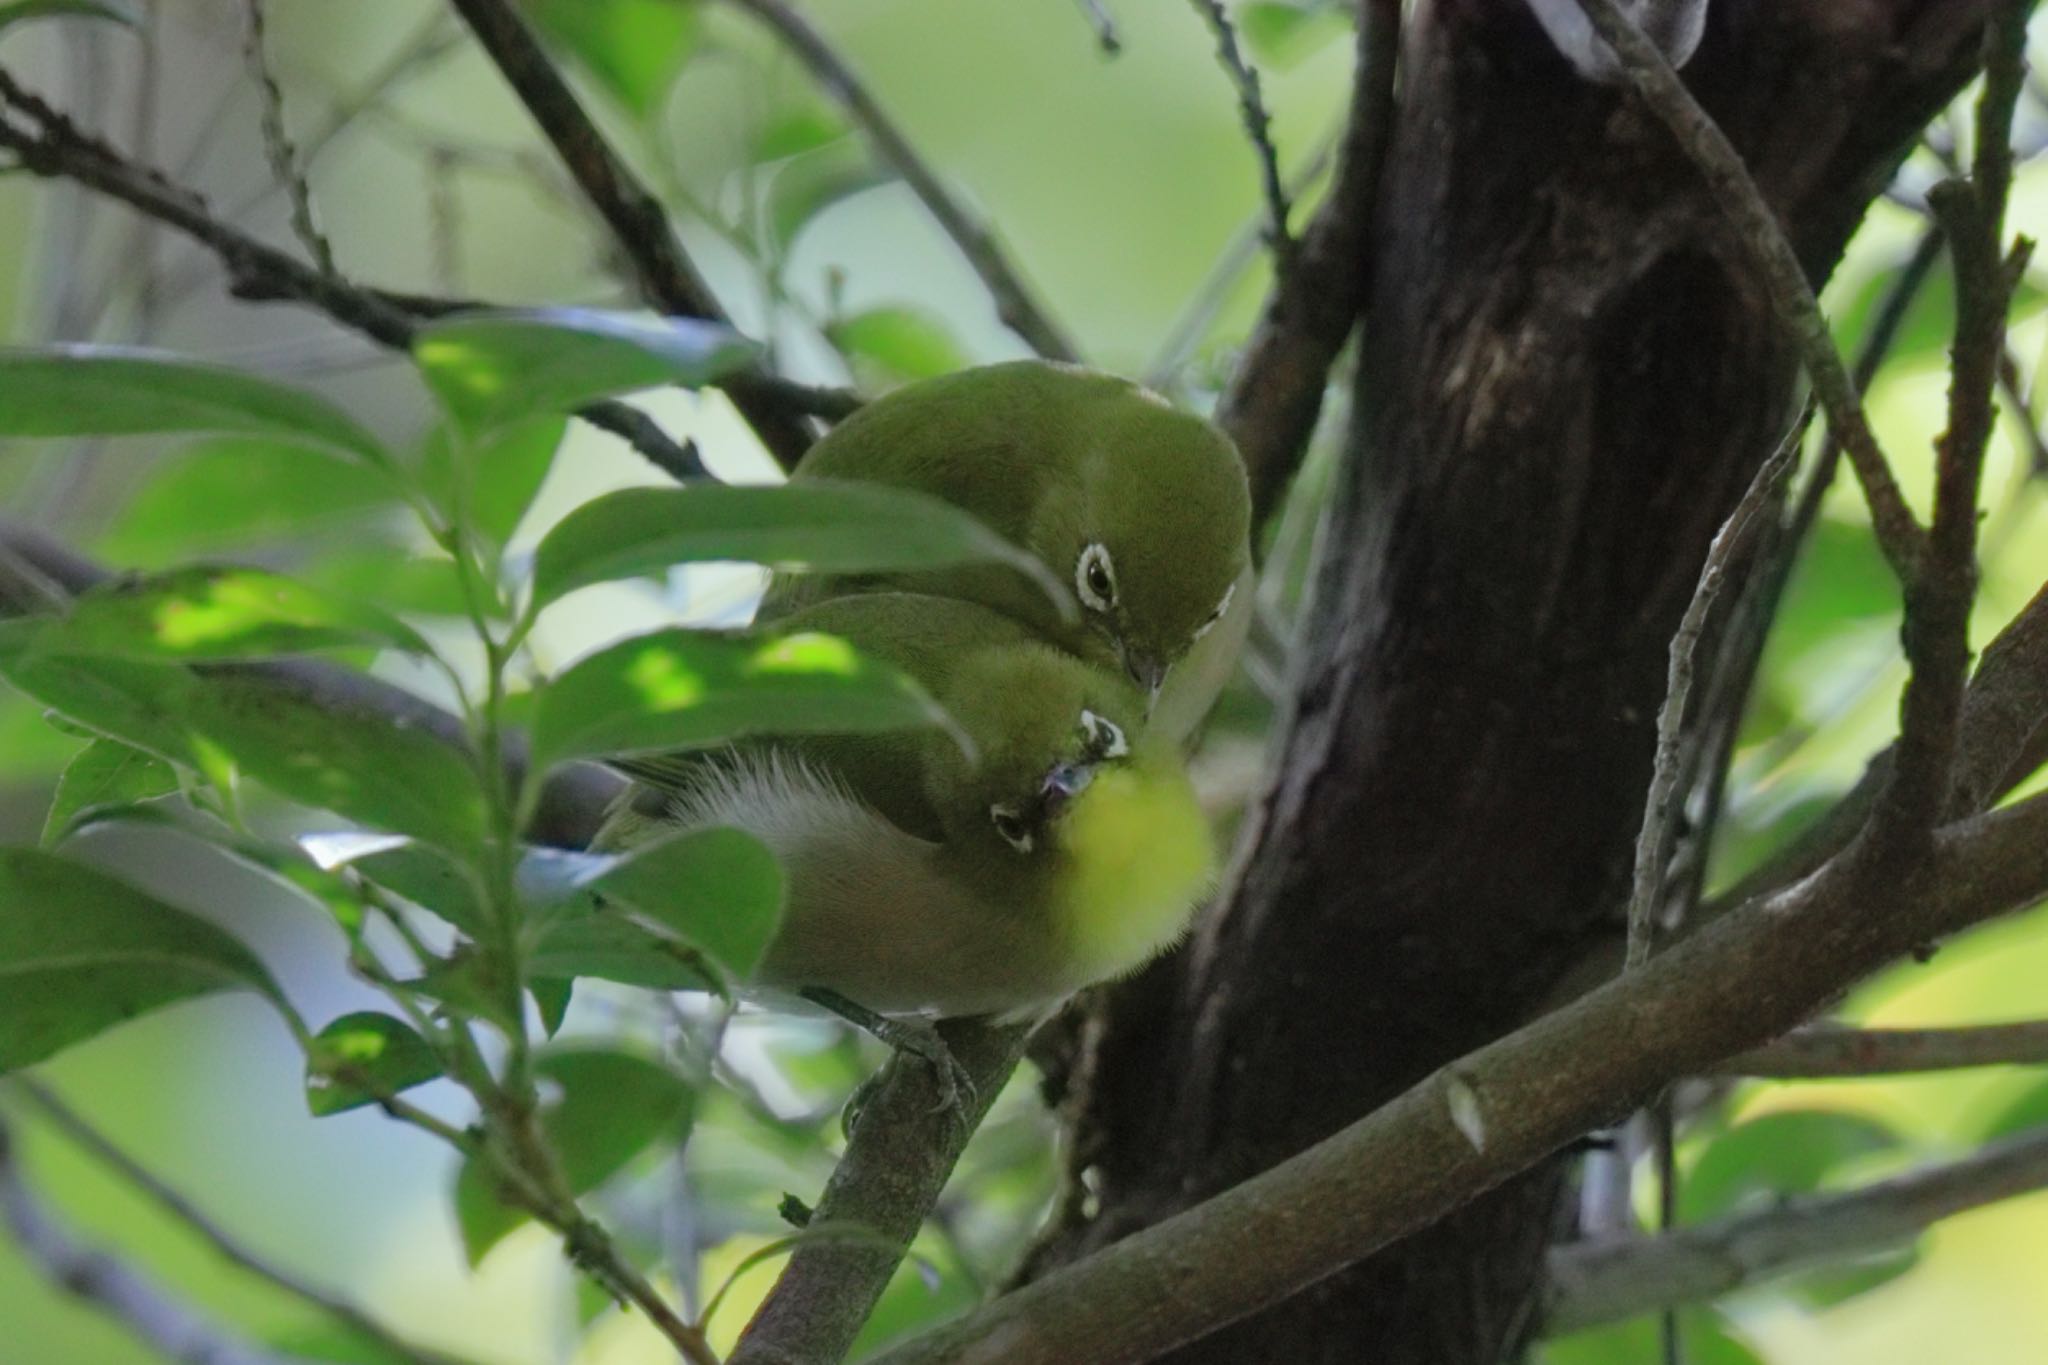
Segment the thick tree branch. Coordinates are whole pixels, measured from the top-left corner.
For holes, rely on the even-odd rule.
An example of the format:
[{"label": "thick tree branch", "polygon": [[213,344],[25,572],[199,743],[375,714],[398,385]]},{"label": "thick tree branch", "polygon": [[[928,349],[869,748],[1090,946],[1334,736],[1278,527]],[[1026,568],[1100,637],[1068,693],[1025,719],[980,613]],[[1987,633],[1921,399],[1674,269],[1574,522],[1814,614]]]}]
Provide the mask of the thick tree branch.
[{"label": "thick tree branch", "polygon": [[2048,1021],[2026,1021],[2017,1023],[1929,1029],[1869,1029],[1817,1024],[1797,1029],[1780,1039],[1729,1058],[1714,1068],[1718,1074],[1777,1079],[1852,1077],[1922,1073],[1991,1066],[2048,1066]]},{"label": "thick tree branch", "polygon": [[2000,1141],[1964,1159],[1911,1172],[1851,1191],[1790,1198],[1765,1210],[1689,1227],[1661,1236],[1620,1235],[1557,1248],[1550,1253],[1546,1329],[1553,1333],[1576,1331],[1667,1308],[1710,1300],[1802,1270],[1901,1248],[1934,1223],[1963,1212],[2048,1187],[2048,1131],[2036,1130]]},{"label": "thick tree branch", "polygon": [[741,1338],[726,1365],[800,1365],[843,1359],[937,1200],[964,1147],[1020,1058],[1029,1028],[958,1021],[941,1026],[943,1037],[974,1083],[974,1093],[959,1109],[948,1105],[931,1066],[900,1054],[892,1061],[861,1108],[859,1121],[810,1221],[817,1226],[860,1227],[874,1236],[859,1238],[823,1238],[800,1244]]},{"label": "thick tree branch", "polygon": [[1355,83],[1337,167],[1329,189],[1304,230],[1292,256],[1278,276],[1255,329],[1219,401],[1215,418],[1241,449],[1250,478],[1256,527],[1273,510],[1304,454],[1318,416],[1329,369],[1360,316],[1371,265],[1367,249],[1378,197],[1377,190],[1394,123],[1394,85],[1401,31],[1400,0],[1363,0],[1360,9]]},{"label": "thick tree branch", "polygon": [[1081,358],[1070,340],[1040,304],[991,231],[951,193],[837,51],[807,19],[784,0],[730,0],[768,28],[803,63],[824,90],[859,124],[957,248],[991,295],[999,319],[1044,358],[1073,362]]},{"label": "thick tree branch", "polygon": [[42,1084],[22,1074],[11,1078],[12,1088],[43,1114],[64,1135],[197,1234],[228,1261],[316,1308],[397,1360],[412,1365],[460,1365],[456,1358],[408,1342],[351,1302],[305,1280],[252,1251],[189,1200],[135,1160]]},{"label": "thick tree branch", "polygon": [[312,1365],[301,1358],[272,1353],[243,1342],[171,1297],[120,1261],[76,1241],[40,1204],[22,1178],[9,1127],[0,1119],[0,1219],[27,1260],[57,1286],[121,1323],[140,1341],[177,1365]]},{"label": "thick tree branch", "polygon": [[[724,311],[682,250],[663,206],[608,144],[523,19],[503,0],[450,0],[541,129],[634,268],[642,295],[662,312],[725,322]],[[808,424],[739,382],[725,389],[770,453],[786,468],[794,464],[814,438]]]},{"label": "thick tree branch", "polygon": [[1359,1122],[1208,1201],[1128,1237],[930,1334],[874,1358],[875,1365],[978,1361],[1020,1365],[1120,1365],[1143,1361],[1279,1300],[1441,1216],[1632,1107],[1674,1077],[1708,1071],[1721,1058],[1792,1026],[1850,983],[1932,939],[2029,904],[2048,891],[2048,795],[1939,830],[1930,860],[1905,878],[1853,847],[1797,886],[1757,900],[1573,1004],[1451,1064]]},{"label": "thick tree branch", "polygon": [[1620,58],[1622,76],[1699,167],[1715,199],[1735,229],[1735,238],[1778,318],[1797,347],[1816,397],[1863,487],[1881,547],[1902,581],[1912,581],[1927,537],[1906,505],[1791,243],[1736,150],[1651,41],[1611,0],[1578,0],[1600,36]]}]

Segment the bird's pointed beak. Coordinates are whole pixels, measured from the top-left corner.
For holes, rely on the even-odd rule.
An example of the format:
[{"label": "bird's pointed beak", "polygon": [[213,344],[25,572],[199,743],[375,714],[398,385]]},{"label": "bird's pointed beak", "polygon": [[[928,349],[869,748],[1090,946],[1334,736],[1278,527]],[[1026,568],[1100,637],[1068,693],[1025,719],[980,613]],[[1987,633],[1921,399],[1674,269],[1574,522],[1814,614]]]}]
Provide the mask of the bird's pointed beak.
[{"label": "bird's pointed beak", "polygon": [[1158,698],[1168,667],[1166,662],[1143,651],[1125,647],[1120,652],[1122,660],[1128,674],[1144,694],[1148,712]]},{"label": "bird's pointed beak", "polygon": [[1041,807],[1045,818],[1051,819],[1057,815],[1094,780],[1095,768],[1092,764],[1061,762],[1048,771],[1042,782],[1040,791]]}]

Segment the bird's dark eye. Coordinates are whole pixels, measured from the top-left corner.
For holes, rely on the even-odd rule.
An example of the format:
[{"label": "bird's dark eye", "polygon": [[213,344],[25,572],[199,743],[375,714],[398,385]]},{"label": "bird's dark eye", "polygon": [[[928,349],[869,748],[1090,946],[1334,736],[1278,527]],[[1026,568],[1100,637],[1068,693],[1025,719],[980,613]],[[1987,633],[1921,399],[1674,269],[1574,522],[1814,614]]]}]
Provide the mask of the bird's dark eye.
[{"label": "bird's dark eye", "polygon": [[1002,804],[990,806],[990,818],[998,834],[1019,853],[1028,853],[1032,851],[1034,840],[1028,824],[1021,814],[1013,808]]},{"label": "bird's dark eye", "polygon": [[1083,551],[1076,565],[1076,589],[1084,604],[1095,611],[1106,612],[1115,606],[1117,595],[1114,570],[1108,550],[1100,544],[1090,544]]},{"label": "bird's dark eye", "polygon": [[1120,758],[1129,755],[1129,746],[1122,727],[1085,708],[1081,714],[1080,728],[1086,750],[1091,758],[1102,759]]}]

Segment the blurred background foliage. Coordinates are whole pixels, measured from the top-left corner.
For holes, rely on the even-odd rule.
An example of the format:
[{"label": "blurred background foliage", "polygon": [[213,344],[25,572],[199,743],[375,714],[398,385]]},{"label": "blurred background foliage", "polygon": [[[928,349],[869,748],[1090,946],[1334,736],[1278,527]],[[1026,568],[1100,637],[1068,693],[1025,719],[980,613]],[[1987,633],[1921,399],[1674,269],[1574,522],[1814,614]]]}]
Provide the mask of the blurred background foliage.
[{"label": "blurred background foliage", "polygon": [[[1087,358],[1205,407],[1263,292],[1256,170],[1208,30],[1181,0],[1111,0],[1122,52],[1106,55],[1083,8],[1064,0],[820,0],[804,7],[938,171],[988,221]],[[878,389],[922,374],[1023,354],[959,255],[808,74],[744,10],[709,0],[523,0],[604,125],[669,203],[722,301],[790,377]],[[618,1365],[671,1358],[653,1333],[579,1288],[546,1233],[527,1226],[468,1272],[449,1203],[453,1156],[367,1110],[316,1121],[303,1112],[296,1050],[255,1000],[225,997],[177,1007],[68,1053],[41,1074],[119,1142],[277,1261],[349,1292],[415,1338],[503,1365]],[[605,240],[498,77],[433,0],[271,0],[269,48],[320,216],[344,273],[384,287],[507,302],[626,304]],[[0,507],[124,568],[220,557],[269,565],[404,608],[439,641],[459,639],[453,582],[374,479],[255,439],[0,447]],[[322,389],[401,447],[421,441],[428,411],[405,363],[299,309],[234,303],[210,258],[72,187],[0,178],[0,322],[10,340],[146,341]],[[2035,1363],[2048,1336],[2048,1198],[2034,1195],[1950,1220],[1893,1257],[1796,1277],[1684,1317],[1689,1361]],[[1827,807],[1893,733],[1900,682],[1896,593],[1846,484],[1832,494],[1776,627],[1737,755],[1711,882],[1737,877]],[[832,1163],[840,1103],[877,1057],[834,1026],[743,1014],[726,1039],[740,1089],[703,1092],[686,1150],[633,1166],[599,1201],[631,1245],[665,1252],[696,1303],[775,1236],[782,1193],[814,1197]],[[162,0],[137,33],[72,19],[15,25],[0,40],[0,63],[269,241],[289,243],[288,207],[267,166],[237,0]],[[1922,1079],[1741,1085],[1721,1094],[1683,1129],[1679,1212],[1686,1222],[1951,1156],[2048,1113],[2048,1077],[1983,1069]],[[981,1133],[920,1248],[870,1327],[870,1341],[914,1329],[1000,1283],[1055,1191],[1054,1125],[1020,1080]],[[302,1306],[233,1270],[80,1152],[30,1106],[10,1103],[37,1186],[80,1228],[254,1336],[319,1353],[324,1326]],[[369,1005],[330,925],[259,877],[166,834],[93,835],[83,856],[140,875],[244,935],[316,1021]],[[2039,913],[1979,931],[1856,991],[1841,1017],[1893,1026],[1995,1021],[2048,1014],[2048,921]],[[1200,756],[1204,782],[1224,819],[1253,790],[1331,459],[1327,429],[1273,534],[1259,643]],[[1324,0],[1257,0],[1232,6],[1264,81],[1283,167],[1307,192],[1341,113],[1352,65],[1344,8]],[[1991,454],[1979,642],[2048,578],[2048,465],[2010,406]],[[1938,266],[1870,400],[1915,504],[1925,507],[1945,385],[1948,291]],[[760,575],[723,567],[677,575],[662,592],[610,585],[546,621],[536,648],[552,662],[657,622],[744,620]],[[150,1358],[114,1327],[49,1287],[0,1243],[0,1360],[121,1365]],[[1923,148],[1870,218],[1827,296],[1851,350],[1925,223],[1916,202],[1940,160]],[[0,834],[33,842],[57,772],[79,743],[18,697],[0,694]],[[595,493],[662,477],[613,439],[573,425],[514,549]],[[663,391],[643,404],[731,480],[772,479],[774,469],[719,395]],[[660,1039],[668,1019],[644,993],[579,994],[566,1033]],[[1550,1365],[1654,1360],[1656,1325],[1645,1320],[1551,1344]],[[2048,173],[2028,161],[2010,215],[2018,231],[2042,231]],[[2027,389],[2048,340],[2035,290],[2012,336]],[[712,1332],[728,1342],[773,1272],[743,1278]],[[382,660],[379,670],[431,692],[436,680]],[[2038,146],[2039,105],[2022,108],[2021,141]],[[446,1084],[421,1093],[461,1118]]]}]

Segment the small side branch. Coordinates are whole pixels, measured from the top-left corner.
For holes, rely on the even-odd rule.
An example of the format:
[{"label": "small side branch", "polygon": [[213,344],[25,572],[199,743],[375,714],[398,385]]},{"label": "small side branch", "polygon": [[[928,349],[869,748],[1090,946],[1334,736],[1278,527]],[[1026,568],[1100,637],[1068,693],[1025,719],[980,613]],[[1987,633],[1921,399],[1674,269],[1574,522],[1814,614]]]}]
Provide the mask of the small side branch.
[{"label": "small side branch", "polygon": [[1925,1029],[1864,1029],[1822,1024],[1801,1028],[1770,1044],[1733,1056],[1715,1070],[1724,1075],[1779,1079],[1835,1078],[1925,1073],[1990,1066],[2048,1066],[2048,1021],[2027,1021],[2007,1024]]},{"label": "small side branch", "polygon": [[1917,573],[1927,535],[1906,504],[1790,242],[1735,148],[1693,97],[1654,43],[1623,13],[1615,0],[1578,0],[1600,36],[1619,57],[1624,78],[1647,107],[1666,126],[1701,171],[1714,198],[1735,229],[1736,238],[1780,322],[1796,345],[1815,395],[1862,486],[1880,546],[1901,580],[1910,583]]},{"label": "small side branch", "polygon": [[26,1260],[54,1284],[119,1322],[141,1341],[177,1365],[312,1365],[300,1359],[269,1352],[240,1340],[180,1302],[114,1257],[78,1242],[39,1202],[21,1175],[10,1129],[0,1120],[0,1223],[6,1226]]},{"label": "small side branch", "polygon": [[[723,322],[725,313],[680,246],[664,208],[604,138],[527,25],[506,0],[450,0],[545,135],[587,199],[611,231],[635,272],[642,295],[664,312]],[[772,455],[786,467],[794,464],[814,439],[807,422],[766,401],[743,383],[727,386],[729,396]]]},{"label": "small side branch", "polygon": [[1280,170],[1278,154],[1270,134],[1270,115],[1265,104],[1258,72],[1245,57],[1239,45],[1237,31],[1221,0],[1190,0],[1215,37],[1218,58],[1236,90],[1242,122],[1258,165],[1268,218],[1267,242],[1283,272],[1289,267],[1295,250],[1288,228],[1290,206]]},{"label": "small side branch", "polygon": [[303,1279],[250,1250],[203,1211],[112,1142],[47,1087],[25,1076],[12,1077],[12,1088],[50,1121],[62,1134],[194,1232],[226,1260],[321,1311],[396,1359],[414,1365],[461,1365],[455,1358],[408,1343],[354,1304]]},{"label": "small side branch", "polygon": [[865,130],[885,160],[896,170],[948,237],[955,243],[994,301],[998,317],[1042,357],[1073,363],[1081,358],[1072,343],[1037,300],[990,230],[955,198],[830,43],[785,0],[731,0],[767,27],[810,72],[823,89]]},{"label": "small side branch", "polygon": [[2037,1130],[1996,1143],[1965,1159],[1920,1170],[1844,1193],[1798,1197],[1763,1211],[1702,1224],[1659,1237],[1624,1235],[1555,1248],[1551,1253],[1546,1326],[1552,1334],[1581,1330],[1663,1309],[1707,1301],[1811,1267],[1835,1264],[1903,1247],[1935,1222],[1972,1209],[2048,1187],[2048,1131]]},{"label": "small side branch", "polygon": [[244,56],[251,75],[259,88],[263,142],[274,178],[285,187],[291,209],[290,218],[293,231],[323,275],[334,276],[337,272],[332,246],[316,222],[310,189],[285,123],[283,94],[269,64],[266,43],[265,0],[245,0],[246,14]]}]

